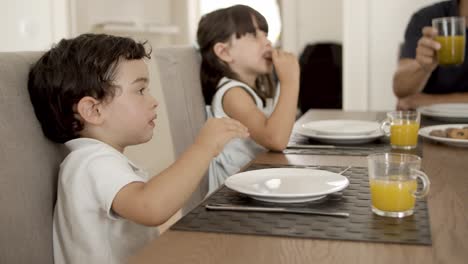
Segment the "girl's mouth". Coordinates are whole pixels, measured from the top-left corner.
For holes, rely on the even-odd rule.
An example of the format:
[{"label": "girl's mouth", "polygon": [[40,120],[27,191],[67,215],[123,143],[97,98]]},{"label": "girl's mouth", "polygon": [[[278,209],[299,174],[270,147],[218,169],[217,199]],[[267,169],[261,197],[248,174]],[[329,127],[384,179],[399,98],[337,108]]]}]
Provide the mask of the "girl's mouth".
[{"label": "girl's mouth", "polygon": [[272,61],[272,52],[268,51],[270,52],[266,52],[263,54],[263,58],[267,60],[268,61]]}]

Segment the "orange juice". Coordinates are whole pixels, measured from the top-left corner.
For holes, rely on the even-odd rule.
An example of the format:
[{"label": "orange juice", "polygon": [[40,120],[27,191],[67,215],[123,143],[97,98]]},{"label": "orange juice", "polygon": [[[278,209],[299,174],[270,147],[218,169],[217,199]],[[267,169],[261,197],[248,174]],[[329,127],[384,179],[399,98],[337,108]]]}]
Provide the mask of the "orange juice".
[{"label": "orange juice", "polygon": [[[417,183],[415,179],[411,180],[396,180],[402,176],[391,176],[390,179],[370,179],[370,183],[371,197],[373,207],[383,211],[392,212],[401,212],[413,209],[415,204],[415,198],[413,195],[417,188]],[[391,179],[395,177],[395,180]]]},{"label": "orange juice", "polygon": [[457,65],[462,64],[464,60],[465,46],[465,36],[461,35],[457,36],[438,36],[434,39],[441,44],[441,48],[438,52],[438,58],[439,64],[444,65]]},{"label": "orange juice", "polygon": [[411,148],[416,146],[418,138],[419,122],[413,121],[405,121],[403,122],[395,122],[391,125],[390,130],[391,135],[390,138],[390,142],[392,146],[405,148],[406,146]]}]

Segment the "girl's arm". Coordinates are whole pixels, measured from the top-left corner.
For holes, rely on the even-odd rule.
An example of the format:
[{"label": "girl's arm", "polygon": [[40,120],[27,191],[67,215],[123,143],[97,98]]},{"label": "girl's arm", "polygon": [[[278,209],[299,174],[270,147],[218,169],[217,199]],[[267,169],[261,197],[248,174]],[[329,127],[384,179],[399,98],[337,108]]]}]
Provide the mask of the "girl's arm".
[{"label": "girl's arm", "polygon": [[243,89],[239,87],[229,89],[225,94],[223,98],[223,107],[226,114],[232,118],[238,120],[248,128],[252,139],[261,145],[269,149],[280,151],[286,148],[296,117],[299,88],[299,64],[293,54],[280,51],[274,50],[272,55],[273,61],[281,86],[281,90],[276,107],[268,119],[257,107],[252,97]]}]

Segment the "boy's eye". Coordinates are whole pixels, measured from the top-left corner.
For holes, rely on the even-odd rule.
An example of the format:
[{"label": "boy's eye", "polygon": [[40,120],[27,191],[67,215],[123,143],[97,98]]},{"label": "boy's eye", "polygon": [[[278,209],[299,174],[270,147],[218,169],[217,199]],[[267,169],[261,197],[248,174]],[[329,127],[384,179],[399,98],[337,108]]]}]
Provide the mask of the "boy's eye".
[{"label": "boy's eye", "polygon": [[144,88],[139,89],[139,93],[142,94],[144,94],[144,92],[146,89],[146,87],[142,87]]}]

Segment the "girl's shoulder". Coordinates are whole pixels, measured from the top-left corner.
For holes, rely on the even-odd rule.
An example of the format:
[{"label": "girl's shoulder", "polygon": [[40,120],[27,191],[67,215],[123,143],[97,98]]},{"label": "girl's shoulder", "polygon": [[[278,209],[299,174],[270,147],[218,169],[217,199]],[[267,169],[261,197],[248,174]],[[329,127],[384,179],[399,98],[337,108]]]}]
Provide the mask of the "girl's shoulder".
[{"label": "girl's shoulder", "polygon": [[217,90],[213,98],[211,105],[211,110],[214,117],[227,117],[228,115],[224,112],[223,105],[223,98],[227,91],[228,91],[232,88],[241,88],[245,91],[252,97],[256,104],[259,109],[263,109],[264,105],[263,101],[253,89],[246,84],[242,82],[225,77],[224,77],[219,81]]},{"label": "girl's shoulder", "polygon": [[216,92],[213,98],[213,103],[216,102],[222,102],[222,99],[225,94],[229,89],[238,87],[241,88],[247,92],[254,100],[257,106],[262,107],[263,107],[263,102],[259,95],[255,92],[255,90],[246,84],[240,81],[239,81],[225,77],[224,77],[219,81],[218,86]]}]

